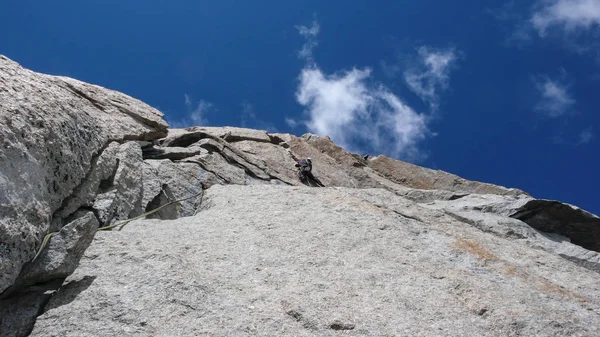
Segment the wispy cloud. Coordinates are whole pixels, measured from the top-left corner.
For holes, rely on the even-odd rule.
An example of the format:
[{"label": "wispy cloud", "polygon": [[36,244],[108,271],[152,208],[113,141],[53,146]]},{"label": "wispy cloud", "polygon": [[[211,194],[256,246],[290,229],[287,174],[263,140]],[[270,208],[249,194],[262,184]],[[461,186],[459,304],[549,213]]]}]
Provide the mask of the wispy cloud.
[{"label": "wispy cloud", "polygon": [[215,109],[213,104],[209,102],[204,100],[200,100],[197,104],[195,109],[189,113],[189,118],[194,124],[194,126],[204,125],[208,124],[208,120],[206,116],[209,112],[214,111]]},{"label": "wispy cloud", "polygon": [[572,33],[580,29],[589,29],[600,24],[600,0],[547,0],[545,1],[538,1],[538,4],[530,19],[531,23],[541,37],[546,36],[549,29],[556,28],[568,33]]},{"label": "wispy cloud", "polygon": [[277,130],[273,124],[265,121],[258,118],[254,106],[247,101],[243,101],[241,105],[242,109],[241,114],[241,126],[248,128],[253,128],[265,130],[271,132],[277,132]]},{"label": "wispy cloud", "polygon": [[578,145],[587,144],[591,142],[594,138],[595,137],[593,131],[591,127],[587,127],[589,128],[583,130],[579,135]]},{"label": "wispy cloud", "polygon": [[396,78],[398,74],[402,72],[403,67],[398,64],[390,63],[387,62],[383,60],[381,62],[380,60],[380,65],[381,69],[385,76],[392,79]]},{"label": "wispy cloud", "polygon": [[513,28],[506,41],[509,46],[523,47],[533,42],[536,37],[557,42],[570,51],[582,54],[590,52],[600,55],[600,43],[597,38],[600,31],[600,0],[534,0],[532,6],[523,1],[511,0],[504,3],[502,7],[494,9],[488,9],[487,12],[499,20],[512,23]]},{"label": "wispy cloud", "polygon": [[457,55],[454,49],[441,50],[437,50],[430,47],[423,46],[418,49],[419,59],[417,64],[404,72],[404,79],[409,88],[423,100],[428,103],[433,110],[437,110],[439,103],[439,93],[447,89],[449,84],[450,72],[457,59]]},{"label": "wispy cloud", "polygon": [[171,128],[184,128],[194,126],[206,126],[209,122],[207,116],[209,113],[217,111],[213,104],[205,100],[199,100],[195,106],[190,96],[186,94],[184,94],[185,103],[187,111],[186,115],[182,118],[177,120],[167,120]]},{"label": "wispy cloud", "polygon": [[[328,135],[339,145],[353,151],[376,151],[390,156],[418,160],[424,157],[417,147],[418,143],[430,134],[426,125],[427,117],[414,111],[388,89],[382,85],[377,85],[371,80],[371,68],[360,69],[356,68],[328,75],[322,71],[312,58],[312,50],[315,46],[309,43],[318,33],[318,25],[315,21],[311,29],[305,28],[298,31],[308,40],[311,52],[304,58],[307,62],[300,74],[296,96],[297,102],[305,107],[308,120],[303,122],[311,132],[321,135]],[[294,127],[298,122],[292,119],[287,119],[288,126]],[[308,50],[305,45],[302,50]]]},{"label": "wispy cloud", "polygon": [[298,57],[305,60],[309,62],[313,62],[313,57],[312,52],[314,48],[318,45],[317,39],[316,39],[320,31],[320,27],[318,23],[315,18],[310,27],[305,26],[301,25],[296,27],[300,35],[302,35],[306,40],[306,41],[302,48],[298,53]]},{"label": "wispy cloud", "polygon": [[576,101],[573,99],[568,91],[568,85],[557,79],[553,80],[545,76],[535,80],[535,85],[541,97],[535,107],[536,110],[544,114],[544,116],[551,118],[556,118],[564,115],[570,112]]},{"label": "wispy cloud", "polygon": [[296,120],[292,118],[288,117],[285,118],[285,123],[291,128],[293,129],[297,127],[300,123]]}]

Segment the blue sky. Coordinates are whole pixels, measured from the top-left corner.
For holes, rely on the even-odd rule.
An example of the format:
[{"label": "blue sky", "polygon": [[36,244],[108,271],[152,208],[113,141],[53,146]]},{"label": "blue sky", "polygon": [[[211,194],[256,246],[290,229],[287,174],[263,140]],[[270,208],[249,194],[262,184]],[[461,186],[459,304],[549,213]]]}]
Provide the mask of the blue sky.
[{"label": "blue sky", "polygon": [[30,69],[46,73],[68,76],[124,92],[162,110],[172,125],[228,125],[258,128],[301,135],[306,132],[330,135],[338,144],[358,153],[384,154],[472,179],[520,188],[539,198],[558,199],[600,214],[600,206],[595,192],[600,190],[598,144],[600,93],[600,0],[465,0],[458,2],[437,0],[403,1],[310,1],[161,1],[66,0],[55,2],[10,1],[4,4],[0,16],[0,52]]}]

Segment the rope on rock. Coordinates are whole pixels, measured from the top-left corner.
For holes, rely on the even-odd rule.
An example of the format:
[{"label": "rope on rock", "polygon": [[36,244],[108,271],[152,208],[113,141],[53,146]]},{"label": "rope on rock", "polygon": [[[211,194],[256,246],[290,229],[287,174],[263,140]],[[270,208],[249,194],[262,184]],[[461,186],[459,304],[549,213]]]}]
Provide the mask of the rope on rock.
[{"label": "rope on rock", "polygon": [[[166,204],[159,207],[151,211],[145,213],[133,218],[129,219],[123,221],[112,225],[97,228],[98,231],[109,230],[119,226],[119,231],[121,231],[125,225],[132,221],[140,219],[157,212],[164,208],[173,204],[182,202],[189,199],[194,198],[202,194],[204,192],[201,192],[194,195],[184,198],[176,200],[171,201]],[[51,232],[45,236],[43,241],[35,256],[32,261],[32,262],[36,260],[47,245],[51,238],[59,232]]]}]

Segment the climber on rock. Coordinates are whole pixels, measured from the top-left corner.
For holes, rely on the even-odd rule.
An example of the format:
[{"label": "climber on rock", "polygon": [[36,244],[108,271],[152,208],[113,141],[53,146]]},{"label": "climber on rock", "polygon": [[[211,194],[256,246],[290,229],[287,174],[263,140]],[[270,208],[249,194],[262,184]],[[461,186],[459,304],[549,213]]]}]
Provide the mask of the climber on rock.
[{"label": "climber on rock", "polygon": [[298,161],[294,166],[298,168],[301,181],[305,181],[312,187],[311,182],[316,184],[316,185],[321,187],[325,187],[320,180],[315,177],[312,173],[312,157],[307,157],[309,158]]}]

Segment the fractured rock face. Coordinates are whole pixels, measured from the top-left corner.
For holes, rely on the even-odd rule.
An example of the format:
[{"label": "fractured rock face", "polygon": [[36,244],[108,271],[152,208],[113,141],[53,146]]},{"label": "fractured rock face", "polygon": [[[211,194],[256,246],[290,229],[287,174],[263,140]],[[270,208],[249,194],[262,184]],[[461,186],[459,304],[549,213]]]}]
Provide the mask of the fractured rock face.
[{"label": "fractured rock face", "polygon": [[7,288],[16,278],[23,264],[34,256],[36,249],[49,229],[53,215],[84,181],[90,171],[95,157],[112,141],[152,139],[166,135],[167,124],[162,120],[162,113],[142,102],[117,92],[64,77],[44,75],[25,69],[4,56],[0,56],[0,259],[0,292]]}]

